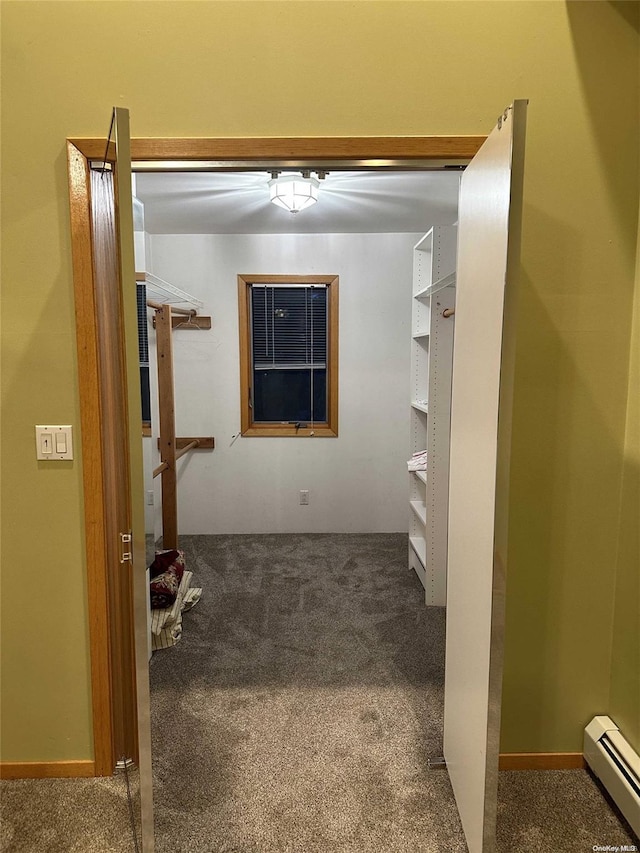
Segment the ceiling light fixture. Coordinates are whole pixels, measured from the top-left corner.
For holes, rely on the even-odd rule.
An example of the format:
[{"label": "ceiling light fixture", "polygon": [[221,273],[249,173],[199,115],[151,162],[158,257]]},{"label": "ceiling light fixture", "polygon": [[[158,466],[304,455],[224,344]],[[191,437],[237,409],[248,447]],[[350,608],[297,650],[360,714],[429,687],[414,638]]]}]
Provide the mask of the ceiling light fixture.
[{"label": "ceiling light fixture", "polygon": [[272,178],[269,182],[270,200],[278,206],[294,214],[315,204],[318,199],[319,180],[324,178],[327,172],[321,171],[317,172],[317,178],[313,177],[309,170],[303,170],[298,174],[282,174],[278,171],[271,171]]}]

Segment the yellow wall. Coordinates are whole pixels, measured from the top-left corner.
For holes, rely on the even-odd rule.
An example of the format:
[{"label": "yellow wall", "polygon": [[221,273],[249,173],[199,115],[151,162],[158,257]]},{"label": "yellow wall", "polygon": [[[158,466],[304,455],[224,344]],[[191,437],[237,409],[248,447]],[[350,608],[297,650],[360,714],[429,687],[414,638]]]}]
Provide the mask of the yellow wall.
[{"label": "yellow wall", "polygon": [[517,371],[503,750],[580,750],[581,728],[592,714],[605,711],[609,694],[615,575],[626,411],[628,361],[638,206],[637,20],[635,4],[539,2],[126,2],[3,2],[3,450],[3,759],[42,760],[90,757],[91,741],[81,503],[81,464],[36,464],[32,425],[48,421],[79,423],[64,144],[67,135],[106,135],[112,104],[131,108],[133,136],[190,136],[470,134],[488,132],[502,108],[515,97],[530,97],[523,247],[523,279]]}]

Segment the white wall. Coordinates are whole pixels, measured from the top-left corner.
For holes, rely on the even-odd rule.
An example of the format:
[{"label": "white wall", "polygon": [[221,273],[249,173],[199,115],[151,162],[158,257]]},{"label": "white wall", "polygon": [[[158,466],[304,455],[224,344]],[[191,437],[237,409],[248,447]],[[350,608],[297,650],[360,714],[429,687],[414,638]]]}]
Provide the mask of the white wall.
[{"label": "white wall", "polygon": [[[420,234],[333,234],[325,235],[148,235],[148,269],[206,302],[203,313],[212,315],[212,331],[174,331],[174,356],[177,435],[215,435],[216,450],[189,453],[179,464],[179,529],[180,533],[351,532],[406,531],[408,522],[406,461],[409,447],[409,375],[412,248]],[[240,425],[237,275],[242,274],[336,274],[340,275],[339,438],[236,438]],[[310,506],[299,506],[300,489],[310,490]]]}]

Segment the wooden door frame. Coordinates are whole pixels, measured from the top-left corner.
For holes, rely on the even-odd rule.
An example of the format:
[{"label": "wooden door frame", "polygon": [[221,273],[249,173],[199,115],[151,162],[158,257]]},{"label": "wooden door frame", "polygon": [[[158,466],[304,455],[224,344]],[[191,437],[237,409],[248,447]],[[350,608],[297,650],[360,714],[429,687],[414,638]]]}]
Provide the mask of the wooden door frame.
[{"label": "wooden door frame", "polygon": [[[111,775],[113,771],[113,729],[111,693],[112,674],[109,652],[109,623],[107,607],[107,566],[105,554],[105,516],[108,509],[104,488],[104,465],[101,446],[101,426],[100,381],[89,179],[89,161],[105,157],[105,140],[100,138],[72,138],[67,140],[68,169],[78,365],[84,500],[84,520],[88,618],[89,622],[95,776]],[[229,172],[257,162],[270,166],[309,166],[344,161],[355,164],[351,168],[435,167],[471,161],[485,140],[485,136],[386,137],[257,138],[140,138],[131,140],[131,162],[158,162],[158,171],[163,170],[160,161],[205,162],[228,165]],[[112,159],[115,153],[112,145],[107,155]]]}]

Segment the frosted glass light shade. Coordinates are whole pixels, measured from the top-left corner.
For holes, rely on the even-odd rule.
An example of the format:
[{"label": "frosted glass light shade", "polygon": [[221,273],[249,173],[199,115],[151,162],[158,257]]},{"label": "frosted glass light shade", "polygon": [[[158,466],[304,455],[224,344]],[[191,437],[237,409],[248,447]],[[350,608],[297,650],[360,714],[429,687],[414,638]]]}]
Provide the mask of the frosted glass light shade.
[{"label": "frosted glass light shade", "polygon": [[318,198],[319,181],[311,176],[307,178],[296,175],[281,175],[269,181],[270,199],[273,203],[292,213],[296,213],[314,204]]}]

